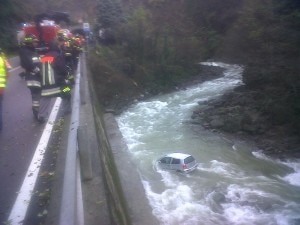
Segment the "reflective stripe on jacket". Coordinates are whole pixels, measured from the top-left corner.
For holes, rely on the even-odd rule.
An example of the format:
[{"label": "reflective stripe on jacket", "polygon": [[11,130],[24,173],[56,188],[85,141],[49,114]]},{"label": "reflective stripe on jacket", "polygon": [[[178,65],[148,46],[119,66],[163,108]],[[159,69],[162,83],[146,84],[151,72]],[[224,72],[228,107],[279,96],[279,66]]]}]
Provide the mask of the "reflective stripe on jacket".
[{"label": "reflective stripe on jacket", "polygon": [[5,88],[6,86],[7,81],[7,77],[6,66],[5,61],[1,55],[0,58],[0,88]]},{"label": "reflective stripe on jacket", "polygon": [[59,87],[55,87],[55,88],[42,89],[41,96],[47,97],[47,96],[51,97],[49,96],[55,96],[61,94],[61,89]]},{"label": "reflective stripe on jacket", "polygon": [[41,83],[39,81],[35,80],[28,80],[27,79],[26,84],[28,88],[32,87],[41,88]]},{"label": "reflective stripe on jacket", "polygon": [[35,63],[40,63],[40,58],[39,57],[33,56],[32,58],[32,62]]},{"label": "reflective stripe on jacket", "polygon": [[42,63],[42,85],[45,86],[51,85],[55,85],[55,75],[52,67],[51,64],[54,60],[54,57],[50,56],[46,56],[41,59]]},{"label": "reflective stripe on jacket", "polygon": [[[26,84],[28,88],[41,88],[41,79],[40,72],[36,71],[36,72],[32,70],[33,71],[27,71],[26,78]],[[38,57],[34,55],[31,58],[33,69],[38,68],[40,69],[41,62],[39,57]]]},{"label": "reflective stripe on jacket", "polygon": [[52,97],[57,96],[61,94],[61,88],[57,85],[55,77],[55,73],[53,69],[51,64],[53,63],[55,58],[52,56],[45,56],[41,58],[42,66],[42,89],[41,96],[48,97]]}]

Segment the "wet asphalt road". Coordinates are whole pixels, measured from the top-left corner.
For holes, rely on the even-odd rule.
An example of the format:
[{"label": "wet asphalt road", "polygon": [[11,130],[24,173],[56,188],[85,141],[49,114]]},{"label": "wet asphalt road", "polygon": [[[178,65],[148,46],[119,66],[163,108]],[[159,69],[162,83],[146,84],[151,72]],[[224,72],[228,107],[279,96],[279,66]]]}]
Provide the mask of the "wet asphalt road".
[{"label": "wet asphalt road", "polygon": [[13,69],[11,70],[7,88],[5,92],[3,103],[3,129],[0,134],[0,203],[0,224],[6,221],[17,196],[19,190],[38,143],[45,124],[40,124],[33,118],[31,107],[31,98],[30,93],[26,86],[25,81],[20,78],[18,74],[23,70],[18,67],[18,59],[14,58],[11,62]]}]

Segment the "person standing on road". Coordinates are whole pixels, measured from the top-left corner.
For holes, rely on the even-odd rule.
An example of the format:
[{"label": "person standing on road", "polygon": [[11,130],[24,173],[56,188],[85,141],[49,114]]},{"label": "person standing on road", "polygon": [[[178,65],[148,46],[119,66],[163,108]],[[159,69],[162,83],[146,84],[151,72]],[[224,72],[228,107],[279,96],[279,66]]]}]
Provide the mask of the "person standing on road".
[{"label": "person standing on road", "polygon": [[1,48],[0,49],[0,131],[2,131],[3,122],[2,119],[3,108],[2,110],[3,99],[4,89],[6,88],[8,75],[8,70],[10,66],[6,60],[6,59],[3,52]]},{"label": "person standing on road", "polygon": [[62,106],[63,113],[65,114],[71,111],[71,91],[72,85],[68,79],[69,75],[69,70],[64,56],[61,52],[58,45],[52,45],[50,51],[41,58],[42,66],[41,72],[42,74],[41,86],[42,88],[41,92],[40,107],[38,117],[40,121],[45,121],[48,117],[50,112],[51,106],[51,99],[54,97],[61,97],[63,101]]},{"label": "person standing on road", "polygon": [[41,77],[40,70],[41,64],[39,56],[35,49],[36,48],[38,44],[38,40],[36,36],[32,34],[28,35],[26,35],[20,48],[19,53],[21,66],[25,71],[25,78],[27,87],[30,89],[32,100],[32,108],[33,114],[36,119],[38,119],[39,103],[41,92]]}]

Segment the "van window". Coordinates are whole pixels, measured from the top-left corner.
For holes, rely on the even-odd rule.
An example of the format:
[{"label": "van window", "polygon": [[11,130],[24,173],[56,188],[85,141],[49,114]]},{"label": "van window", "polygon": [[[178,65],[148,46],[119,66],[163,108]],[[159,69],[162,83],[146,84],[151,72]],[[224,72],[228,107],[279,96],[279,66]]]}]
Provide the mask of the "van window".
[{"label": "van window", "polygon": [[171,162],[171,157],[165,157],[160,160],[161,163],[170,164]]},{"label": "van window", "polygon": [[184,161],[185,164],[188,164],[196,160],[194,158],[193,156],[190,156],[184,159]]},{"label": "van window", "polygon": [[180,164],[180,159],[177,159],[173,158],[172,163],[173,164]]},{"label": "van window", "polygon": [[169,164],[171,163],[171,159],[173,158],[170,157],[166,157],[166,163]]}]

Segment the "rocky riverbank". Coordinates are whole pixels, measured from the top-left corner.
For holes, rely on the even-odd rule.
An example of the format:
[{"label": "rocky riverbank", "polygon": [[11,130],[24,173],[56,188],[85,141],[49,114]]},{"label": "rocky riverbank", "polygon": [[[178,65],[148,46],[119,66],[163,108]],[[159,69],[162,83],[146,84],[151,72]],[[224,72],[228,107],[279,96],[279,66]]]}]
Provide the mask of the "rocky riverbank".
[{"label": "rocky riverbank", "polygon": [[300,139],[291,124],[287,123],[278,123],[277,125],[270,119],[270,115],[266,115],[260,110],[262,106],[261,97],[261,93],[258,91],[248,90],[243,85],[222,96],[221,98],[209,101],[204,104],[202,103],[193,113],[192,118],[194,122],[204,127],[229,136],[248,141],[254,142],[258,150],[262,150],[265,154],[275,158],[300,158]]}]

